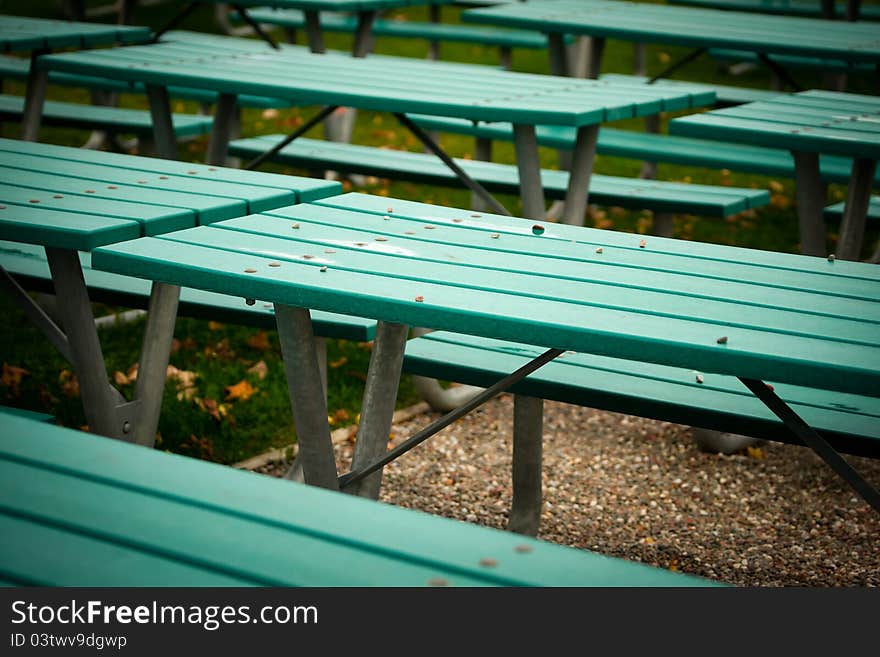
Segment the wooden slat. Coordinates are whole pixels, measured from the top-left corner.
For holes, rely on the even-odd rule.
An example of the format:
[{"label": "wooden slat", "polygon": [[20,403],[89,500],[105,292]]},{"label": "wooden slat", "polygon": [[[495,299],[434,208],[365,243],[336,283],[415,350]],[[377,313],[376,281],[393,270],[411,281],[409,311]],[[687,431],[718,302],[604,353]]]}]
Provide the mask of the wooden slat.
[{"label": "wooden slat", "polygon": [[[292,223],[278,228],[289,236],[275,240],[273,249],[234,251],[244,236],[228,227],[228,246],[224,250],[168,239],[145,239],[95,251],[93,263],[97,268],[236,294],[250,294],[282,303],[411,324],[625,358],[858,393],[877,389],[880,351],[873,304],[864,304],[864,321],[837,319],[850,339],[829,338],[818,313],[795,313],[774,327],[767,323],[757,285],[751,298],[756,305],[743,305],[738,326],[730,326],[729,317],[701,317],[697,307],[689,317],[667,311],[662,300],[650,308],[641,306],[635,289],[620,288],[615,296],[609,288],[579,283],[582,296],[574,301],[556,294],[556,277],[531,274],[531,296],[522,295],[518,277],[515,290],[500,270],[475,273],[472,267],[462,265],[472,284],[450,281],[450,269],[425,260],[413,261],[410,276],[386,274],[393,255],[371,258],[369,266],[349,268],[349,251],[327,254],[325,248],[299,243]],[[488,232],[446,226],[423,233],[458,230],[468,235],[475,246],[491,250],[499,244]],[[687,242],[668,240],[653,242],[650,250],[687,252]],[[851,302],[845,298],[826,297],[824,309],[831,315]],[[646,248],[624,251],[628,265],[637,268]],[[712,279],[694,276],[693,294],[702,294],[702,284],[712,286]],[[342,213],[332,220],[356,229],[362,226]],[[868,277],[876,275],[872,266],[849,263]],[[507,270],[529,269],[518,265],[517,254],[510,254]],[[807,271],[797,288],[807,290],[814,275]],[[532,253],[543,251],[542,236],[533,236]],[[397,245],[373,242],[374,254]],[[682,271],[701,260],[681,260]],[[716,343],[720,335],[730,338],[724,345]],[[214,229],[205,227],[195,230],[206,235]],[[646,283],[654,274],[645,272],[643,279]],[[365,235],[363,250],[372,242]],[[674,307],[677,293],[668,298]],[[325,210],[325,222],[334,216]]]},{"label": "wooden slat", "polygon": [[[784,428],[781,422],[735,378],[726,376],[591,355],[567,353],[545,366],[512,388],[510,392],[662,420],[785,442],[797,442],[796,437]],[[410,373],[483,386],[489,385],[541,354],[539,349],[526,345],[444,332],[435,332],[408,342],[404,370]],[[812,427],[834,442],[843,451],[865,455],[880,456],[880,398],[852,395],[774,383],[774,390]],[[697,382],[696,374],[701,375],[702,383]]]},{"label": "wooden slat", "polygon": [[880,61],[880,42],[875,27],[869,24],[783,16],[771,16],[741,12],[602,0],[554,0],[540,3],[512,3],[494,7],[469,10],[462,13],[463,20],[519,28],[626,39],[638,42],[655,42],[701,47],[723,47],[774,53],[842,58],[848,60]]},{"label": "wooden slat", "polygon": [[[23,142],[19,140],[0,139],[0,161],[6,162],[9,153],[50,158],[52,168],[65,167],[66,176],[72,174],[67,162],[98,165],[119,169],[119,182],[129,182],[132,178],[125,175],[131,172],[150,173],[136,178],[134,184],[140,184],[138,180],[146,180],[147,186],[180,190],[189,184],[193,192],[237,198],[247,201],[251,212],[263,211],[272,207],[280,207],[296,201],[309,201],[340,193],[341,183],[318,179],[206,165],[99,151],[78,149],[36,142]],[[188,178],[189,182],[174,179],[173,175]],[[229,190],[225,195],[217,191],[221,186]],[[217,183],[211,188],[204,187],[205,182]],[[93,175],[90,168],[86,175]]]},{"label": "wooden slat", "polygon": [[[717,186],[695,185],[640,179],[633,179],[595,174],[590,181],[590,198],[593,203],[659,211],[724,216],[769,203],[769,195],[766,191]],[[419,153],[300,138],[273,156],[272,160],[311,169],[323,168],[434,184],[460,186],[462,182],[440,160],[431,154]],[[481,161],[456,159],[456,163],[473,179],[490,191],[518,194],[520,190],[519,174],[515,166]],[[283,135],[266,135],[256,138],[236,140],[229,145],[231,154],[247,157],[255,157],[270,149],[283,139]],[[565,171],[541,170],[543,190],[548,197],[564,199],[567,193],[569,177]]]},{"label": "wooden slat", "polygon": [[[365,585],[425,585],[439,576],[452,585],[703,585],[711,582],[620,560],[306,486],[116,442],[81,433],[17,420],[0,439],[0,505],[19,517],[224,574],[284,585],[340,586]],[[493,558],[497,563],[492,569],[479,565],[482,558]],[[528,545],[530,551],[516,550],[517,545]]]},{"label": "wooden slat", "polygon": [[689,106],[706,96],[642,85],[617,89],[611,84],[587,80],[562,80],[554,76],[541,76],[493,70],[487,67],[471,67],[469,76],[460,75],[462,64],[450,68],[408,58],[349,58],[324,55],[319,57],[301,49],[287,47],[278,52],[193,53],[174,42],[148,46],[121,49],[110,56],[101,52],[82,52],[42,57],[38,65],[54,70],[104,75],[149,83],[199,87],[222,92],[287,97],[302,103],[346,104],[381,111],[420,112],[493,120],[503,119],[533,123],[581,125],[630,117],[664,108]]},{"label": "wooden slat", "polygon": [[[276,329],[274,306],[263,301],[249,305],[243,299],[182,286],[178,311],[180,316],[194,317],[270,329]],[[151,281],[92,269],[89,253],[80,253],[81,266],[92,301],[147,309],[151,290]],[[0,265],[17,278],[26,288],[53,294],[54,288],[44,250],[40,247],[16,242],[0,241]],[[366,342],[375,338],[376,322],[365,318],[330,313],[314,310],[311,314],[315,334],[322,337]]]}]

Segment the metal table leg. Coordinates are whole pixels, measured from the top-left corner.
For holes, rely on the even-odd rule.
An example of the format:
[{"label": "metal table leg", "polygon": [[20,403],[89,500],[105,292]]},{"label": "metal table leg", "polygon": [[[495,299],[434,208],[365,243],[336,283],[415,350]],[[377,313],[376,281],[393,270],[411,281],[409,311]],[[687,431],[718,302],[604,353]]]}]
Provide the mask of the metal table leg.
[{"label": "metal table leg", "polygon": [[228,145],[230,136],[235,128],[237,120],[237,94],[222,93],[218,98],[210,140],[206,155],[207,164],[222,166],[226,164]]},{"label": "metal table leg", "polygon": [[153,127],[156,152],[160,158],[178,160],[177,146],[173,128],[171,109],[167,86],[146,85],[146,89]]},{"label": "metal table leg", "polygon": [[577,135],[562,219],[564,223],[583,226],[588,199],[588,191],[592,174],[599,128],[598,124],[578,127]]},{"label": "metal table leg", "polygon": [[276,318],[288,387],[288,391],[295,423],[299,448],[298,455],[302,462],[304,483],[338,491],[336,466],[327,417],[327,409],[324,397],[312,323],[308,309],[288,306],[275,303]]},{"label": "metal table leg", "polygon": [[836,251],[836,257],[847,260],[858,260],[860,256],[863,242],[866,219],[876,165],[876,160],[866,159],[855,159],[853,163],[846,204]]},{"label": "metal table leg", "polygon": [[540,220],[544,219],[546,208],[541,176],[537,142],[534,125],[515,124],[514,128],[516,161],[519,175],[523,216],[530,219]]},{"label": "metal table leg", "polygon": [[798,206],[798,211],[801,245],[801,252],[806,255],[821,256],[826,255],[826,234],[823,213],[825,202],[825,186],[820,177],[818,153],[793,152],[796,177],[796,198]]},{"label": "metal table leg", "polygon": [[521,395],[514,395],[513,457],[512,464],[513,496],[507,530],[531,536],[536,536],[539,528],[542,503],[542,453],[543,399]]},{"label": "metal table leg", "polygon": [[[357,470],[383,456],[386,451],[399,384],[409,327],[402,324],[388,323],[379,321],[370,362],[361,410],[361,417],[352,464],[352,470]],[[348,487],[345,492],[374,499],[378,498],[381,482],[382,470],[380,469]]]},{"label": "metal table leg", "polygon": [[39,133],[48,79],[48,71],[38,70],[36,65],[38,56],[49,53],[49,49],[40,49],[32,51],[28,78],[24,110],[21,129],[21,139],[27,141],[36,141]]}]

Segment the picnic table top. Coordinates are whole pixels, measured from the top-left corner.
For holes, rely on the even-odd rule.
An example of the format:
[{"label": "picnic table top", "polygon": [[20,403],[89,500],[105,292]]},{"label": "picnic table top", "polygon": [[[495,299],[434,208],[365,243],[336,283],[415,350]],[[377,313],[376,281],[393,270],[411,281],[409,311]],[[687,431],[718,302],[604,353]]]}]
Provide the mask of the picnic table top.
[{"label": "picnic table top", "polygon": [[340,183],[301,177],[248,171],[0,138],[0,239],[87,251],[101,245],[198,225],[288,205],[341,191]]},{"label": "picnic table top", "polygon": [[461,20],[528,29],[697,47],[730,48],[776,54],[784,54],[838,58],[848,61],[880,61],[880,35],[875,24],[783,16],[615,0],[547,0],[540,2],[515,2],[492,7],[465,10]]},{"label": "picnic table top", "polygon": [[141,43],[149,40],[152,31],[146,27],[113,25],[26,17],[7,15],[0,15],[0,52],[21,51],[70,47],[81,48],[118,43]]},{"label": "picnic table top", "polygon": [[519,219],[358,194],[347,194],[260,214],[97,249],[93,254],[94,268],[268,301],[562,349],[688,368],[697,373],[713,372],[876,396],[880,381],[880,269],[872,265],[682,241]]},{"label": "picnic table top", "polygon": [[[712,8],[811,17],[823,17],[822,0],[669,0],[674,4]],[[880,19],[880,5],[866,5],[862,3],[859,10],[859,16],[863,19]],[[847,2],[834,2],[835,17],[844,17],[846,9]]]},{"label": "picnic table top", "polygon": [[469,64],[427,61],[390,56],[355,58],[339,53],[313,54],[305,47],[284,45],[277,51],[255,40],[207,35],[198,36],[176,33],[160,44],[117,48],[110,51],[84,51],[39,57],[38,68],[99,76],[149,84],[204,88],[222,93],[245,94],[288,99],[298,104],[342,105],[378,111],[431,114],[489,121],[507,120],[516,123],[582,126],[710,104],[714,101],[714,93],[699,89],[660,87],[512,72]]},{"label": "picnic table top", "polygon": [[8,415],[0,433],[0,555],[3,584],[65,586],[709,586],[717,582],[484,527],[137,446]]},{"label": "picnic table top", "polygon": [[[263,7],[283,9],[298,9],[306,11],[324,11],[355,12],[381,10],[433,4],[439,5],[450,4],[455,0],[241,0],[234,3],[243,7]],[[225,0],[200,0],[214,2],[225,2]]]},{"label": "picnic table top", "polygon": [[812,152],[870,159],[880,159],[880,97],[819,90],[811,90],[794,94],[781,95],[775,98],[673,119],[670,125],[670,133],[727,140],[806,152]]}]

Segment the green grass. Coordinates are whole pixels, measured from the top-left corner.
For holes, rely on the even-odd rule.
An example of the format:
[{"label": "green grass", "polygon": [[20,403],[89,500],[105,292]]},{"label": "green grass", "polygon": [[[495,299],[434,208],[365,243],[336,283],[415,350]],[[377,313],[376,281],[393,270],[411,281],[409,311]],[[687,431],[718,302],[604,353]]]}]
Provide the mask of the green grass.
[{"label": "green grass", "polygon": [[[177,321],[175,349],[170,361],[192,385],[182,390],[178,379],[170,379],[165,391],[158,448],[225,463],[233,463],[273,447],[289,444],[295,437],[277,334],[244,327],[183,318]],[[84,427],[85,419],[68,364],[5,296],[0,295],[0,362],[5,364],[0,389],[0,403],[54,414],[63,426]],[[686,239],[787,252],[798,252],[798,234],[792,181],[759,176],[660,164],[658,178],[771,189],[773,202],[769,207],[721,220],[684,216],[676,217],[676,236]],[[333,428],[357,421],[371,345],[329,340],[328,408]],[[130,398],[134,384],[124,382],[141,349],[142,321],[100,333],[109,374],[119,373],[120,390]],[[471,198],[465,191],[372,179],[362,189],[346,183],[346,189],[466,208]],[[353,138],[355,143],[419,150],[420,146],[391,116],[360,111]],[[243,122],[244,136],[287,131],[314,112],[314,107],[278,111],[246,110]],[[767,88],[770,80],[760,69],[735,77],[704,57],[676,73],[682,79]],[[613,208],[592,209],[587,223],[601,228],[644,233],[650,224],[649,214]],[[490,65],[499,64],[496,49],[462,44],[443,44],[442,59]],[[632,72],[633,45],[611,41],[606,48],[603,72]],[[429,50],[425,42],[384,38],[378,40],[376,52],[424,58]],[[0,12],[44,16],[57,16],[56,0],[34,2],[0,3]],[[655,74],[688,52],[684,48],[648,46],[648,73]],[[547,52],[522,50],[514,52],[513,69],[544,74],[548,69]],[[613,175],[637,176],[640,162],[599,155],[595,171]],[[136,22],[157,28],[169,19],[172,5],[168,3],[139,10]],[[204,6],[182,23],[181,28],[217,32],[212,7]],[[85,135],[78,131],[43,129],[41,141],[80,146]],[[471,138],[445,135],[440,142],[452,155],[467,157],[474,152]],[[89,103],[87,91],[51,86],[49,98]],[[202,161],[208,141],[203,138],[181,145],[180,158]],[[400,408],[419,399],[409,379],[404,377],[397,403]],[[514,163],[513,144],[497,143],[494,150],[495,161]],[[329,34],[326,39],[329,48],[350,49],[351,37]],[[246,398],[230,397],[228,388],[246,381],[254,391]],[[120,105],[146,108],[144,97],[123,94]],[[398,12],[413,20],[427,20],[427,10],[418,7]],[[556,152],[541,148],[542,166],[556,167]],[[498,197],[515,215],[520,209],[518,199],[508,195]],[[797,72],[804,86],[821,86],[820,77]],[[868,80],[852,79],[851,90],[871,92]],[[195,103],[175,102],[175,111],[198,112]],[[308,172],[267,164],[264,170],[301,174]],[[843,199],[843,189],[834,185],[829,191],[829,202]],[[637,130],[644,129],[640,121],[625,121],[616,125]],[[457,20],[459,9],[444,8],[444,20]],[[3,136],[17,137],[18,125],[4,125]],[[7,83],[6,93],[23,93],[23,85]],[[95,306],[96,316],[120,309]],[[252,368],[265,362],[265,378]],[[870,233],[865,250],[872,246],[876,233]],[[832,229],[829,235],[829,249],[837,238]],[[308,136],[322,135],[319,127]]]}]

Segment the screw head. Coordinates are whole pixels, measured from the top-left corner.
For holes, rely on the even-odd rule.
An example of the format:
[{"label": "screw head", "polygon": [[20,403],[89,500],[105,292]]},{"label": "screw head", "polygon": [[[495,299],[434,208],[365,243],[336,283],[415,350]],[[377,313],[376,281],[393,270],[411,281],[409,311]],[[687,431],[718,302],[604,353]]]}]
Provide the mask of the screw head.
[{"label": "screw head", "polygon": [[255,304],[255,300],[250,298],[246,298],[245,301],[245,302],[248,306],[252,306]]},{"label": "screw head", "polygon": [[545,232],[545,228],[542,225],[538,224],[534,224],[531,229],[533,234],[536,235],[541,235]]},{"label": "screw head", "polygon": [[131,429],[131,423],[128,421],[124,421],[122,426],[122,430],[124,434],[126,434],[130,433]]}]

